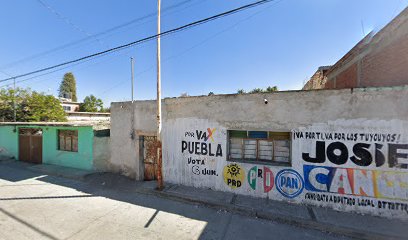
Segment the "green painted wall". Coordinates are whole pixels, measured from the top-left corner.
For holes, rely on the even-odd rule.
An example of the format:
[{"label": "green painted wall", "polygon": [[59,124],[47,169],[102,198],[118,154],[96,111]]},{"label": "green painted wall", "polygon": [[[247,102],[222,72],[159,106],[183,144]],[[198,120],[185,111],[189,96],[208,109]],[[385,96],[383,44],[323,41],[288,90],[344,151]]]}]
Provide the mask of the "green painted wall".
[{"label": "green painted wall", "polygon": [[[13,132],[14,126],[0,126],[0,157],[3,153],[6,156],[14,156],[18,160],[18,128],[41,128],[43,131],[43,164],[51,164],[75,168],[89,170],[93,168],[93,136],[94,138],[93,128],[90,126],[64,127],[54,126],[18,126],[16,132]],[[58,150],[58,136],[57,134],[59,129],[64,130],[78,130],[78,152],[62,151]]]},{"label": "green painted wall", "polygon": [[0,157],[8,157],[6,158],[14,157],[16,160],[18,157],[18,136],[15,131],[14,133],[15,127],[13,126],[0,126]]},{"label": "green painted wall", "polygon": [[[93,155],[93,127],[43,127],[43,164],[51,164],[82,169],[88,170],[92,169]],[[78,130],[78,152],[62,151],[58,150],[58,129],[65,130]]]}]

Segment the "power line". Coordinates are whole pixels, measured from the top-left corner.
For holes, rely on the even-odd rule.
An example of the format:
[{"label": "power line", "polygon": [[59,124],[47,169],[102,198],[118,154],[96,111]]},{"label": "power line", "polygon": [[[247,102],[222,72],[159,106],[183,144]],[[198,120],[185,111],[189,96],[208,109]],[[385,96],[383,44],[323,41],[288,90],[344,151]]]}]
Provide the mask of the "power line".
[{"label": "power line", "polygon": [[274,0],[262,0],[256,2],[239,7],[222,13],[193,22],[173,29],[162,32],[163,33],[153,35],[139,40],[122,45],[106,50],[89,55],[73,60],[62,63],[30,72],[1,80],[0,82],[3,82],[27,76],[46,71],[67,65],[83,61],[84,60],[93,58],[102,55],[108,54],[108,53],[117,51],[139,44],[155,39],[160,36],[164,36],[172,34],[196,26],[227,16],[237,13],[241,11],[261,5],[272,1]]},{"label": "power line", "polygon": [[[190,47],[175,55],[170,56],[164,59],[163,62],[167,62],[173,59],[178,58],[182,56],[196,48],[217,37],[218,36],[234,28],[243,22],[244,22],[252,18],[257,15],[273,6],[274,5],[271,5],[252,14],[228,27],[221,30],[199,42]],[[101,92],[101,95],[105,95],[107,92],[112,90],[113,89],[118,87],[128,81],[129,80],[123,80],[107,89]],[[155,65],[150,66],[144,70],[136,74],[136,78],[137,77],[154,69]],[[284,0],[278,0],[280,1],[275,1],[274,4],[275,5],[283,1]]]},{"label": "power line", "polygon": [[[23,83],[36,78],[51,74],[65,69],[72,68],[73,68],[81,64],[83,64],[92,60],[94,59],[88,59],[82,62],[76,63],[72,65],[63,67],[64,68],[59,68],[50,72],[49,72],[31,77],[17,81],[15,82],[18,83]],[[129,50],[125,52],[117,55],[110,55],[111,57],[98,62],[99,61],[91,63],[93,64],[86,65],[76,70],[80,70],[85,69],[104,62],[112,60],[111,58],[115,58],[120,56],[129,54],[131,50]],[[13,83],[10,83],[0,86],[0,88],[7,87],[13,85]],[[35,81],[34,83],[51,80],[53,79],[41,79],[43,80]]]},{"label": "power line", "polygon": [[66,17],[49,5],[44,1],[42,0],[37,0],[37,2],[59,18],[69,25],[74,29],[84,34],[88,37],[94,38],[97,41],[103,46],[104,46],[103,42],[92,34],[83,29],[76,24],[72,22],[73,21]]},{"label": "power line", "polygon": [[[154,18],[157,12],[153,12],[146,15],[129,21],[119,25],[113,27],[106,30],[78,40],[65,44],[43,52],[18,60],[2,66],[0,68],[9,68],[18,64],[39,58],[54,52],[65,49],[72,46],[80,44],[89,40],[95,39],[107,34],[126,27],[130,26],[135,23],[151,18]],[[173,9],[184,5],[189,2],[194,0],[185,0],[181,2],[170,6],[165,8],[162,12],[165,13]],[[198,3],[200,3],[207,0],[202,0]],[[155,20],[155,19],[147,21],[149,22]],[[189,7],[196,4],[194,4],[187,6]]]}]

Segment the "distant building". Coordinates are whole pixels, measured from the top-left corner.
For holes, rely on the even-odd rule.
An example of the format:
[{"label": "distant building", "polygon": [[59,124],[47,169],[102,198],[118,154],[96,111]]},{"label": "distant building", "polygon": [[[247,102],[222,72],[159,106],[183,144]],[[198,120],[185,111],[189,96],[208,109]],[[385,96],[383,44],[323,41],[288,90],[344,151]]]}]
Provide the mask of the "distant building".
[{"label": "distant building", "polygon": [[65,112],[79,112],[80,104],[82,104],[78,102],[74,102],[70,99],[66,98],[62,98],[60,97],[59,99],[63,108]]},{"label": "distant building", "polygon": [[318,68],[318,69],[310,79],[305,85],[302,90],[320,89],[324,88],[327,81],[327,73],[331,66],[322,66]]},{"label": "distant building", "polygon": [[382,87],[408,85],[408,8],[406,8],[395,18],[377,33],[371,33],[363,39],[338,61],[332,66],[325,70],[319,69],[305,85],[303,89],[305,90],[325,88],[326,89],[337,89],[363,87]]}]

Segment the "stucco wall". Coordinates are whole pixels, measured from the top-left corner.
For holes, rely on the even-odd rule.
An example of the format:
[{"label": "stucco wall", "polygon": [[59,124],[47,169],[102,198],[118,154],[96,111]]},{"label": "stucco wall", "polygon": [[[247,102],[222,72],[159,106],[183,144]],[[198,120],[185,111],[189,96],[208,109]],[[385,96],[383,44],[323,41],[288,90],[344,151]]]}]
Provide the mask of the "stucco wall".
[{"label": "stucco wall", "polygon": [[104,137],[94,137],[93,140],[93,168],[99,171],[107,171],[110,167],[110,163],[109,161],[111,156],[110,155],[110,138],[111,137],[108,136]]},{"label": "stucco wall", "polygon": [[5,158],[16,158],[16,157],[18,153],[18,139],[17,134],[15,134],[16,129],[12,126],[2,126],[4,127],[0,127],[0,157]]},{"label": "stucco wall", "polygon": [[[345,211],[353,211],[391,217],[408,218],[408,173],[406,168],[408,148],[408,87],[399,88],[383,88],[281,92],[266,94],[229,95],[164,99],[163,104],[163,172],[165,181],[189,186],[202,187],[248,195],[298,203],[303,203],[329,207]],[[284,166],[257,164],[228,161],[228,130],[244,130],[287,131],[292,133],[291,166]],[[116,156],[126,156],[127,164],[139,161],[136,140],[130,141],[131,131],[155,131],[155,101],[142,101],[133,103],[133,111],[130,103],[113,103],[111,107],[112,115],[112,149]],[[188,143],[211,146],[214,156],[206,152],[183,150],[183,141]],[[144,178],[140,161],[132,171],[138,179]],[[329,152],[331,151],[344,157],[347,151],[346,162],[339,162]],[[213,137],[205,139],[198,137],[198,133],[204,133]],[[314,162],[310,160],[321,155],[324,148],[323,159]],[[134,110],[133,125],[130,117]],[[268,104],[264,104],[264,99],[268,99]],[[214,149],[222,149],[216,154]],[[111,159],[120,165],[116,158]],[[120,145],[127,146],[116,149]],[[317,152],[316,145],[320,146]]]},{"label": "stucco wall", "polygon": [[[92,127],[88,126],[89,127],[43,127],[43,164],[51,164],[82,169],[88,170],[92,169],[93,150],[93,131]],[[78,130],[78,152],[62,151],[58,150],[58,135],[57,133],[58,129],[65,130]]]},{"label": "stucco wall", "polygon": [[116,103],[112,103],[111,116],[111,150],[110,171],[121,173],[129,177],[139,180],[143,180],[143,166],[142,161],[139,157],[139,137],[138,130],[142,130],[145,132],[156,132],[155,121],[156,107],[154,101],[138,101],[133,103],[133,110],[131,102]]}]

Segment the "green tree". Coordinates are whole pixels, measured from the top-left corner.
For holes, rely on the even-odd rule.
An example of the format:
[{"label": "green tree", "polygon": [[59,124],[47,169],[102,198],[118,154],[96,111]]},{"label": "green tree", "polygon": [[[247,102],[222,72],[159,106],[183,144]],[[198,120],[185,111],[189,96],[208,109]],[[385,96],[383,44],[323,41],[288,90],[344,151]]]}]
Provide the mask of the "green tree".
[{"label": "green tree", "polygon": [[213,93],[212,91],[208,93],[208,96],[210,96],[214,95],[214,91]]},{"label": "green tree", "polygon": [[70,96],[68,97],[72,99],[72,101],[76,102],[77,100],[76,85],[76,81],[74,76],[72,72],[69,72],[65,74],[59,88],[59,97],[63,97]]},{"label": "green tree", "polygon": [[22,89],[20,88],[16,88],[16,90],[10,88],[8,89],[0,89],[0,121],[13,121],[14,119],[14,103],[15,101],[16,110],[16,114],[17,120],[21,115],[21,108],[19,107],[25,98],[28,93],[27,90]]},{"label": "green tree", "polygon": [[42,93],[35,92],[28,89],[17,88],[15,91],[12,89],[0,89],[0,121],[13,121],[14,111],[14,102],[15,100],[16,112],[16,120],[21,122],[40,121],[66,121],[66,116],[64,111],[58,99],[51,95],[46,95]]},{"label": "green tree", "polygon": [[104,108],[103,107],[103,103],[101,99],[97,98],[93,95],[86,96],[83,102],[80,107],[80,111],[85,112],[103,112]]},{"label": "green tree", "polygon": [[20,121],[31,122],[44,121],[48,122],[55,121],[66,121],[66,115],[59,100],[51,95],[47,95],[40,93],[34,91],[34,92],[25,99],[22,103],[22,110],[24,114],[22,114]]},{"label": "green tree", "polygon": [[252,90],[248,93],[261,93],[265,91],[261,88],[256,88]]},{"label": "green tree", "polygon": [[246,93],[244,89],[238,89],[237,92],[237,94],[245,94]]},{"label": "green tree", "polygon": [[278,90],[277,86],[272,86],[274,87],[269,86],[266,88],[266,92],[273,92],[278,91]]}]

